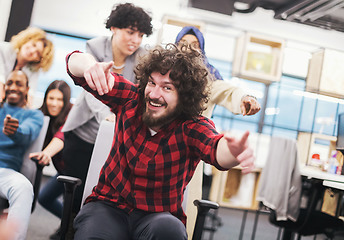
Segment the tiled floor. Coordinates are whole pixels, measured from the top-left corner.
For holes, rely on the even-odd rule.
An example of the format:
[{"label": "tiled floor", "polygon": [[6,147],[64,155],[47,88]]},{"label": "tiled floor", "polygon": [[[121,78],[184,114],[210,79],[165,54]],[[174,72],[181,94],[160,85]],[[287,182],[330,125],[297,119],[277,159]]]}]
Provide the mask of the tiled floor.
[{"label": "tiled floor", "polygon": [[[240,237],[242,222],[244,212],[236,209],[220,208],[218,214],[223,224],[218,229],[213,236],[213,240],[252,240],[252,232],[255,215],[255,212],[248,212],[247,214],[244,231],[242,231],[242,236]],[[37,203],[36,209],[32,215],[28,232],[27,240],[45,240],[49,239],[49,235],[53,233],[59,226],[59,219],[45,210]],[[279,229],[269,223],[267,214],[260,214],[255,237],[254,240],[273,240],[277,239]],[[210,239],[209,232],[205,232],[202,240]],[[318,235],[316,240],[322,240],[326,237]],[[314,239],[313,237],[303,237],[302,240],[309,240]],[[343,240],[344,238],[337,238],[334,240]]]},{"label": "tiled floor", "polygon": [[[55,231],[59,225],[59,219],[45,210],[38,204],[34,213],[32,215],[27,240],[45,240],[49,239],[49,235]],[[219,215],[223,223],[214,234],[213,240],[235,240],[239,239],[241,226],[242,223],[243,211],[225,208],[219,208]],[[260,215],[255,240],[272,240],[277,239],[278,229],[270,224],[266,214]],[[248,212],[244,231],[241,240],[247,240],[252,239],[251,237],[254,219],[254,212]],[[209,232],[205,232],[202,240],[210,239],[210,235]],[[303,237],[302,240],[310,240],[314,237]],[[319,240],[326,239],[322,236],[319,236],[315,239]]]}]

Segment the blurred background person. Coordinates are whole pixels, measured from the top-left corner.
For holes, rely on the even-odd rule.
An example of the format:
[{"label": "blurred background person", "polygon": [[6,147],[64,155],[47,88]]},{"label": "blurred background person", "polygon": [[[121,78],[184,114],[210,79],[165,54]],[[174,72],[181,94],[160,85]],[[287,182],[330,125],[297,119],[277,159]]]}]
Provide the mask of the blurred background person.
[{"label": "blurred background person", "polygon": [[29,96],[30,94],[29,103],[30,103],[36,88],[39,72],[39,70],[48,71],[52,64],[54,55],[53,43],[47,39],[45,31],[35,27],[28,27],[28,28],[20,32],[16,35],[12,37],[10,42],[0,42],[0,103],[4,96],[3,85],[8,75],[14,70],[22,70],[28,76],[30,89]]},{"label": "blurred background person", "polygon": [[[52,161],[57,172],[55,176],[49,179],[40,192],[38,198],[38,202],[47,210],[58,218],[62,218],[63,203],[58,198],[63,194],[64,190],[63,184],[57,181],[57,177],[64,172],[64,163],[62,154],[62,150],[64,146],[64,134],[61,130],[69,112],[72,107],[70,100],[71,96],[71,90],[69,85],[63,80],[54,80],[48,87],[45,93],[43,103],[40,109],[44,115],[50,117],[49,125],[43,146],[43,151],[30,154],[30,157],[36,157],[41,165],[47,165]],[[59,228],[54,234],[50,236],[50,239],[60,239],[59,234]]]},{"label": "blurred background person", "polygon": [[[112,71],[121,74],[130,81],[135,82],[135,78],[134,69],[140,56],[144,54],[145,50],[140,46],[144,35],[149,36],[152,32],[151,18],[145,10],[130,3],[115,5],[106,21],[106,28],[111,30],[112,34],[110,37],[101,36],[87,41],[86,51],[94,56],[96,60],[100,62],[107,61],[114,61]],[[78,98],[70,113],[62,130],[65,134],[65,146],[63,150],[63,155],[66,168],[66,174],[72,176],[80,178],[83,182],[76,190],[73,205],[73,217],[77,214],[80,208],[86,178],[89,165],[100,123],[104,119],[109,116],[113,116],[109,108],[84,90]]]},{"label": "blurred background person", "polygon": [[[210,64],[205,53],[205,41],[202,32],[197,28],[193,26],[185,26],[176,36],[175,43],[179,48],[188,47],[199,50],[202,54],[206,66],[211,74],[208,78],[209,84],[211,84],[210,90],[211,88],[209,99],[206,104],[206,108],[201,115],[211,118],[216,104],[226,108],[234,114],[253,115],[257,113],[261,108],[260,104],[254,96],[250,96],[242,89],[226,81],[223,81],[223,78],[218,70],[214,66]],[[187,200],[187,204],[192,206],[192,202],[196,199],[208,199],[210,188],[212,182],[213,172],[219,172],[210,165],[202,162],[203,163],[198,165],[196,170],[195,175],[200,177],[193,177],[188,185],[189,191]],[[188,219],[188,225],[193,226],[196,220],[194,216],[196,215],[196,208],[187,208],[187,214],[194,217]],[[202,179],[202,194],[199,190],[199,183],[196,179]],[[193,233],[190,232],[189,235]]]},{"label": "blurred background person", "polygon": [[17,225],[14,240],[24,240],[26,235],[30,218],[33,199],[34,196],[32,184],[20,171],[22,165],[24,154],[27,149],[30,145],[38,136],[43,124],[43,115],[41,111],[28,109],[26,105],[29,88],[28,83],[28,79],[24,72],[16,70],[10,73],[5,85],[5,98],[4,102],[0,103],[0,191],[0,197],[7,199],[9,203],[9,207],[7,219],[8,223],[13,222]]},{"label": "blurred background person", "polygon": [[254,96],[249,95],[242,89],[233,85],[228,82],[222,81],[215,81],[218,80],[223,80],[223,78],[219,72],[214,66],[210,64],[206,56],[205,51],[205,42],[203,34],[201,33],[199,29],[193,26],[186,26],[179,32],[176,38],[175,43],[180,47],[184,45],[189,46],[202,52],[204,62],[212,76],[210,76],[209,80],[215,80],[211,82],[212,85],[210,99],[207,104],[207,109],[203,113],[204,116],[211,117],[215,105],[219,105],[224,107],[235,114],[249,115],[253,115],[257,113],[260,109],[260,105]]}]

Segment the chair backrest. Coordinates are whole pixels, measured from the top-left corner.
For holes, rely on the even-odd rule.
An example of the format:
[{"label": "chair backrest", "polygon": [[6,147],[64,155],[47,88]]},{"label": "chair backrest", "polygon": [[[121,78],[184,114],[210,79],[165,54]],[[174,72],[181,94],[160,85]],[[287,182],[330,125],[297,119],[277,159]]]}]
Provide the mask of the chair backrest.
[{"label": "chair backrest", "polygon": [[33,185],[34,183],[36,172],[36,164],[29,158],[29,154],[33,152],[37,152],[41,151],[43,146],[49,124],[50,118],[49,116],[44,116],[44,120],[43,125],[39,134],[37,138],[31,144],[26,151],[24,155],[23,162],[21,169],[21,173],[27,177],[30,181]]},{"label": "chair backrest", "polygon": [[93,151],[91,158],[87,176],[84,189],[82,203],[83,204],[84,200],[91,194],[93,187],[97,184],[101,168],[104,164],[110,152],[113,140],[115,123],[105,120],[101,122],[98,132]]}]

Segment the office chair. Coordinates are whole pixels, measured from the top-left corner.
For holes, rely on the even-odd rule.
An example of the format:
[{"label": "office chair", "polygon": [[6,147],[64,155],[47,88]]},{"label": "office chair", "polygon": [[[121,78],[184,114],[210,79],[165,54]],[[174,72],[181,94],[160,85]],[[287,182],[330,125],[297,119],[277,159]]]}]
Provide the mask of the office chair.
[{"label": "office chair", "polygon": [[[316,179],[310,179],[302,178],[299,169],[299,165],[297,152],[296,141],[291,139],[273,137],[270,143],[269,155],[266,163],[262,171],[259,186],[257,199],[270,211],[269,219],[270,223],[283,229],[282,240],[292,239],[296,234],[299,240],[303,236],[307,236],[320,234],[324,234],[330,239],[332,239],[336,230],[344,229],[344,222],[338,218],[325,213],[317,209],[317,204],[323,194],[324,188],[321,181]],[[301,204],[301,200],[305,200],[305,203]]]},{"label": "office chair", "polygon": [[[94,148],[91,159],[87,177],[86,179],[82,202],[83,203],[87,196],[89,196],[94,186],[97,184],[100,170],[107,158],[111,148],[113,139],[114,129],[114,123],[107,121],[102,121],[99,129]],[[81,182],[81,180],[77,178],[68,176],[59,176],[57,180],[64,183],[65,188],[63,216],[61,222],[61,240],[66,239],[66,235],[70,222],[72,205],[74,194],[75,189]],[[198,210],[198,212],[192,238],[194,240],[200,240],[201,238],[204,224],[207,213],[210,209],[216,209],[220,206],[216,203],[204,200],[195,200],[194,203]],[[184,197],[184,202],[186,202],[186,199]],[[201,184],[199,186],[201,189]]]},{"label": "office chair", "polygon": [[[43,145],[47,130],[49,125],[50,117],[44,115],[43,125],[39,134],[37,138],[33,141],[24,154],[23,161],[21,169],[21,173],[28,178],[28,180],[32,183],[34,192],[34,199],[32,205],[32,213],[35,208],[40,187],[41,182],[42,172],[44,166],[39,164],[37,158],[29,158],[29,154],[33,152],[38,152],[42,150]],[[1,212],[9,207],[9,204],[7,200],[8,199],[0,198],[0,212]]]}]

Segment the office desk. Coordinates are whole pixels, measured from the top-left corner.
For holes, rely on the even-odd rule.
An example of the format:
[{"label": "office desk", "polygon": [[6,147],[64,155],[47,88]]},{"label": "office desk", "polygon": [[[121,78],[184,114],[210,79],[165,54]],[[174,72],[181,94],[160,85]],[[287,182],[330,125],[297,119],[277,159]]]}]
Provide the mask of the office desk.
[{"label": "office desk", "polygon": [[344,190],[344,183],[332,181],[324,180],[323,183],[324,186],[333,188],[341,190]]},{"label": "office desk", "polygon": [[316,179],[320,181],[322,181],[322,186],[327,187],[338,190],[339,192],[339,199],[337,203],[336,211],[335,215],[338,217],[343,207],[343,200],[340,200],[343,198],[344,190],[344,175],[340,175],[332,174],[325,172],[324,172],[319,169],[312,167],[308,166],[304,166],[300,168],[301,174],[309,179]]},{"label": "office desk", "polygon": [[344,183],[344,175],[338,175],[325,172],[324,172],[317,168],[308,166],[302,166],[304,167],[300,167],[301,176],[302,175],[306,177],[322,180],[331,181],[335,182]]}]

